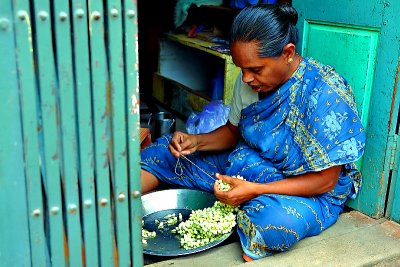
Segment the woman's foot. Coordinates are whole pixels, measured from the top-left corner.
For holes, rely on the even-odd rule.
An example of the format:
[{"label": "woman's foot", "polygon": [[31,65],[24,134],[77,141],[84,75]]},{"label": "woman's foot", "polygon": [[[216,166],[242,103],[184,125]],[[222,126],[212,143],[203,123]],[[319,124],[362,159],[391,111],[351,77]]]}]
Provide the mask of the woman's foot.
[{"label": "woman's foot", "polygon": [[246,262],[250,262],[254,260],[248,256],[244,253],[243,252],[242,257]]}]

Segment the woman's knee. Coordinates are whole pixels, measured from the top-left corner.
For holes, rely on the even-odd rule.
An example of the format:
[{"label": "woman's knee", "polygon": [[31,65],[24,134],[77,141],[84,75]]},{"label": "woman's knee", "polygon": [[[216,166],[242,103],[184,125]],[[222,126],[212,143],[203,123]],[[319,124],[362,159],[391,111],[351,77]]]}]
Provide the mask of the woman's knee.
[{"label": "woman's knee", "polygon": [[[284,251],[288,249],[298,242],[301,238],[301,234],[297,231],[292,222],[286,220],[282,218],[278,221],[276,218],[272,219],[265,218],[265,220],[261,221],[258,219],[254,221],[254,217],[249,217],[247,220],[249,221],[248,225],[254,229],[247,229],[242,231],[254,236],[247,237],[253,242],[258,243],[264,243],[265,248],[270,251]],[[269,217],[276,217],[274,215]]]},{"label": "woman's knee", "polygon": [[246,204],[238,215],[238,227],[242,237],[246,236],[247,241],[253,242],[253,246],[263,245],[267,251],[285,251],[291,247],[307,235],[307,233],[310,229],[310,225],[307,221],[305,216],[296,212],[296,209],[291,209],[285,206],[270,204],[264,201],[261,202],[253,201],[251,205]]},{"label": "woman's knee", "polygon": [[154,175],[147,171],[143,169],[141,169],[141,188],[143,193],[146,193],[150,191],[155,189],[160,183],[160,182]]}]

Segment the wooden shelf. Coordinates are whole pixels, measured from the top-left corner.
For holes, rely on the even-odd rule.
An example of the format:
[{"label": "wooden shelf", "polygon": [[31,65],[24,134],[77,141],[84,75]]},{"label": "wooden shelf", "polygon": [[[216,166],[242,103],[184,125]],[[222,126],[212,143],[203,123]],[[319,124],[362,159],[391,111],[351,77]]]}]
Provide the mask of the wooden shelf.
[{"label": "wooden shelf", "polygon": [[222,99],[225,105],[230,105],[233,93],[233,89],[235,81],[240,71],[233,63],[230,55],[221,53],[208,47],[216,44],[196,38],[190,38],[182,34],[166,34],[160,41],[159,67],[158,72],[154,73],[153,78],[153,97],[169,109],[187,117],[193,112],[197,112],[202,111],[203,107],[215,98]]},{"label": "wooden shelf", "polygon": [[210,42],[196,38],[190,38],[183,34],[171,34],[167,33],[169,34],[165,34],[165,37],[170,40],[175,41],[184,45],[187,46],[204,51],[213,55],[230,61],[231,57],[229,54],[225,54],[217,51],[210,48],[208,47],[218,45],[217,43]]},{"label": "wooden shelf", "polygon": [[208,104],[211,100],[210,96],[208,95],[209,91],[195,91],[176,81],[163,76],[155,72],[153,82],[155,86],[158,90],[154,90],[153,97],[165,106],[180,113],[185,117],[189,116],[191,112],[200,112],[206,104]]}]

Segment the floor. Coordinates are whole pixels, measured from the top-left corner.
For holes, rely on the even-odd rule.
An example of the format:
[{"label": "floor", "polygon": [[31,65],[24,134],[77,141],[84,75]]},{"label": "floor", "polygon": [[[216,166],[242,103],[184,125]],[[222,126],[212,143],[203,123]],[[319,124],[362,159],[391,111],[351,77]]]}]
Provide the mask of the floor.
[{"label": "floor", "polygon": [[319,235],[317,236],[304,239],[287,252],[277,254],[273,256],[247,263],[242,260],[240,244],[235,236],[218,246],[199,253],[180,257],[170,258],[157,257],[144,255],[145,265],[149,267],[171,266],[180,267],[184,267],[189,266],[194,267],[199,266],[203,267],[212,266],[238,266],[242,265],[249,266],[340,266],[370,266],[379,267],[400,266],[400,224],[384,219],[374,219],[355,211],[347,211],[341,215],[337,223]]}]

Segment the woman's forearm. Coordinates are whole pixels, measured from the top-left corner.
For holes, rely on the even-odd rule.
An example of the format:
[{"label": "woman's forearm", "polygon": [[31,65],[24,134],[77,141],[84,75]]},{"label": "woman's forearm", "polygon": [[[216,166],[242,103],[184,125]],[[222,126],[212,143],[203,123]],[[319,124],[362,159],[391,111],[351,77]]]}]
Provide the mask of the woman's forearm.
[{"label": "woman's forearm", "polygon": [[233,125],[228,121],[228,123],[209,133],[197,135],[198,150],[203,151],[221,151],[229,149],[235,146],[239,139],[240,135],[239,131],[237,127]]},{"label": "woman's forearm", "polygon": [[243,181],[229,176],[217,174],[217,178],[222,180],[230,184],[231,188],[230,190],[226,191],[219,190],[218,183],[215,183],[214,188],[214,193],[218,199],[224,203],[235,206],[239,205],[252,199],[264,194],[273,194],[297,196],[309,197],[322,194],[332,190],[336,185],[340,174],[341,166],[335,166],[321,171],[312,173],[312,172],[296,176],[288,177],[278,181],[267,183],[260,183]]},{"label": "woman's forearm", "polygon": [[288,177],[284,179],[277,181],[269,183],[262,184],[258,183],[254,185],[255,195],[266,194],[274,194],[291,195],[309,197],[316,195],[322,194],[330,191],[334,188],[338,180],[341,168],[341,166],[336,166],[314,173],[312,172],[296,176]]}]

